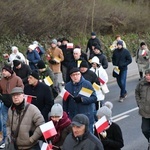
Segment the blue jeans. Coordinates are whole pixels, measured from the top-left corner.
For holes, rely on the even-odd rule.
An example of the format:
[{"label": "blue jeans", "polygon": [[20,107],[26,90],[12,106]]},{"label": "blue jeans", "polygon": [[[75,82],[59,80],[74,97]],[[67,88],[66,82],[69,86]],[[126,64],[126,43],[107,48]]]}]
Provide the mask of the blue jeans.
[{"label": "blue jeans", "polygon": [[6,125],[8,113],[8,107],[6,107],[3,103],[2,106],[2,126],[3,136],[3,140],[4,142],[7,135],[6,129]]},{"label": "blue jeans", "polygon": [[141,126],[142,132],[149,142],[150,138],[150,118],[146,118],[142,117],[142,125]]},{"label": "blue jeans", "polygon": [[117,76],[117,80],[118,86],[119,86],[121,90],[120,93],[120,97],[125,97],[123,96],[127,93],[126,88],[126,80],[127,74],[127,70],[122,70],[124,71],[120,70],[120,73],[118,77]]}]

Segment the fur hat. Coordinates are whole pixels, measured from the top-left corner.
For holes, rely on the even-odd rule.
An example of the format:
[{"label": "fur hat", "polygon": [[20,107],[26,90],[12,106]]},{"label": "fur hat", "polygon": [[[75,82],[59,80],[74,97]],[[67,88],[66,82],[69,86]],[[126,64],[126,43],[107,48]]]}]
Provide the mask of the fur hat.
[{"label": "fur hat", "polygon": [[101,116],[100,117],[106,116],[107,120],[110,120],[112,116],[112,112],[111,109],[106,106],[102,106],[97,112],[97,116]]},{"label": "fur hat", "polygon": [[39,80],[39,75],[37,71],[33,71],[29,74],[32,76],[36,79]]},{"label": "fur hat", "polygon": [[1,69],[3,70],[4,69],[10,73],[11,74],[13,74],[13,70],[12,70],[10,65],[6,65]]},{"label": "fur hat", "polygon": [[41,69],[46,68],[45,63],[44,64],[43,60],[39,60],[37,64],[38,69]]},{"label": "fur hat", "polygon": [[117,45],[119,45],[123,46],[123,41],[119,40],[117,43]]},{"label": "fur hat", "polygon": [[13,64],[15,68],[16,67],[22,63],[18,60],[13,60]]},{"label": "fur hat", "polygon": [[82,60],[81,64],[80,65],[80,69],[82,67],[89,68],[89,66],[87,62],[88,61]]},{"label": "fur hat", "polygon": [[76,72],[80,72],[79,68],[75,67],[73,68],[69,71],[69,75],[70,75]]},{"label": "fur hat", "polygon": [[50,116],[58,116],[62,117],[63,115],[63,110],[62,106],[58,103],[55,103],[52,107],[51,109]]}]

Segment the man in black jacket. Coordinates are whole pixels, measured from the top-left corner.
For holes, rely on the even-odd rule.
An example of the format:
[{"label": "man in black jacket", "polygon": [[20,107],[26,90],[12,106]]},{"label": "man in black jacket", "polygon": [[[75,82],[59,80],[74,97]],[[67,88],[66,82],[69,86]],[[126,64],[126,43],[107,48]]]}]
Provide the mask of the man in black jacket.
[{"label": "man in black jacket", "polygon": [[123,102],[126,97],[127,97],[126,84],[127,71],[127,67],[132,61],[132,59],[130,53],[127,49],[123,48],[123,43],[122,41],[118,41],[117,43],[117,47],[119,47],[113,51],[112,60],[113,65],[119,69],[118,72],[118,76],[116,77],[117,81],[118,84],[121,90],[120,93],[120,97],[119,102]]},{"label": "man in black jacket", "polygon": [[100,140],[98,140],[96,136],[95,136],[91,133],[90,133],[88,128],[89,124],[89,120],[87,116],[83,114],[78,114],[73,118],[72,123],[72,133],[69,134],[66,138],[63,145],[63,150],[104,150],[103,146]]},{"label": "man in black jacket", "polygon": [[24,94],[32,96],[32,101],[31,103],[35,105],[41,112],[45,120],[46,123],[48,120],[48,113],[50,112],[51,108],[52,107],[54,103],[54,99],[53,99],[49,88],[45,83],[41,82],[39,82],[39,76],[37,72],[33,71],[34,72],[31,72],[28,78],[28,83],[25,87],[24,90]]}]

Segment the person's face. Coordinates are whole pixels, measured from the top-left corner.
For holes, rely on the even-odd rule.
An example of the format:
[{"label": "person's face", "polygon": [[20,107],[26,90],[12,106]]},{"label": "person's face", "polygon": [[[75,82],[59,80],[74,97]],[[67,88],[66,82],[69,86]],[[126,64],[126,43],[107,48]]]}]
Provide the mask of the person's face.
[{"label": "person's face", "polygon": [[95,39],[97,37],[95,36],[91,36],[92,39]]},{"label": "person's face", "polygon": [[57,46],[56,44],[52,43],[51,42],[51,47],[54,48]]},{"label": "person's face", "polygon": [[70,75],[71,79],[74,83],[78,83],[80,81],[81,77],[81,73],[80,72],[77,72],[73,73]]},{"label": "person's face", "polygon": [[12,74],[5,69],[3,69],[2,72],[2,76],[5,77],[10,77],[11,75]]},{"label": "person's face", "polygon": [[85,132],[85,125],[80,126],[72,125],[72,128],[73,134],[75,137],[82,136]]},{"label": "person's face", "polygon": [[58,121],[62,118],[59,116],[51,116],[51,120],[55,122],[60,122]]},{"label": "person's face", "polygon": [[18,105],[22,103],[24,98],[24,94],[22,93],[15,93],[13,94],[12,95],[12,99],[14,104]]},{"label": "person's face", "polygon": [[30,75],[28,78],[28,81],[29,85],[36,85],[38,81],[37,79]]},{"label": "person's face", "polygon": [[74,52],[73,55],[75,60],[78,60],[80,58],[81,54],[81,53]]},{"label": "person's face", "polygon": [[147,82],[150,82],[150,74],[145,74],[145,78]]},{"label": "person's face", "polygon": [[14,49],[13,52],[15,55],[17,53],[17,49]]},{"label": "person's face", "polygon": [[68,41],[63,41],[62,43],[63,45],[67,45]]},{"label": "person's face", "polygon": [[61,44],[60,40],[59,42],[58,40],[57,45],[60,46]]},{"label": "person's face", "polygon": [[20,69],[21,68],[21,64],[19,64],[16,68],[16,69]]},{"label": "person's face", "polygon": [[122,49],[123,46],[119,44],[117,45],[118,49]]},{"label": "person's face", "polygon": [[97,68],[97,63],[92,63],[92,67],[95,68]]},{"label": "person's face", "polygon": [[89,69],[85,67],[81,67],[80,70],[81,73],[84,73]]},{"label": "person's face", "polygon": [[142,45],[141,49],[146,49],[148,47],[146,45]]},{"label": "person's face", "polygon": [[96,49],[93,50],[95,54],[99,54],[100,52],[100,50]]}]

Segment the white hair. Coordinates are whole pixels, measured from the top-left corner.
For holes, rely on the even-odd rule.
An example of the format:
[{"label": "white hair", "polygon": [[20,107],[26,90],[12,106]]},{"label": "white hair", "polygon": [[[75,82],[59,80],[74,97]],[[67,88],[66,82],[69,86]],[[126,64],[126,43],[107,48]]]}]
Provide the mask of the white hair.
[{"label": "white hair", "polygon": [[73,53],[81,53],[81,49],[79,48],[75,48],[73,51]]},{"label": "white hair", "polygon": [[18,52],[18,47],[14,46],[12,46],[11,49],[12,51],[17,50]]}]

